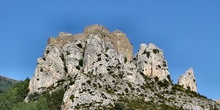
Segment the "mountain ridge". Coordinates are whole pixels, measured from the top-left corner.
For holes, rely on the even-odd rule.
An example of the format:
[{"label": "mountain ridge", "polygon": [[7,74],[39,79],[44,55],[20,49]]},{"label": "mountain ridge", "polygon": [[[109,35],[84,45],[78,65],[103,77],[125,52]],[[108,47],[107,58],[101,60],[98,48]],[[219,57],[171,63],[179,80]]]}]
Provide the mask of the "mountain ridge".
[{"label": "mountain ridge", "polygon": [[3,92],[10,88],[11,87],[15,84],[19,82],[19,81],[14,79],[3,76],[0,75],[0,91]]}]

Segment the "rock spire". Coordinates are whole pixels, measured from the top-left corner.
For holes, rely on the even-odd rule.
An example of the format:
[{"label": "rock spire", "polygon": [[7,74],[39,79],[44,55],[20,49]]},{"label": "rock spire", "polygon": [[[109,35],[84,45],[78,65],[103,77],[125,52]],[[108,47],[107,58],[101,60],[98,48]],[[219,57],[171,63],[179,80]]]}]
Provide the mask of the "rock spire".
[{"label": "rock spire", "polygon": [[192,68],[189,68],[186,72],[186,73],[180,76],[178,80],[178,83],[177,84],[182,86],[186,89],[190,89],[192,91],[197,92],[197,86],[195,77],[194,72]]},{"label": "rock spire", "polygon": [[162,50],[152,43],[151,43],[147,45],[146,44],[142,44],[140,45],[140,49],[137,54],[136,59],[137,57],[137,64],[138,70],[139,72],[143,72],[146,76],[151,77],[157,77],[162,80],[164,79],[168,80],[168,74],[169,76],[168,67],[167,61],[166,61]]}]

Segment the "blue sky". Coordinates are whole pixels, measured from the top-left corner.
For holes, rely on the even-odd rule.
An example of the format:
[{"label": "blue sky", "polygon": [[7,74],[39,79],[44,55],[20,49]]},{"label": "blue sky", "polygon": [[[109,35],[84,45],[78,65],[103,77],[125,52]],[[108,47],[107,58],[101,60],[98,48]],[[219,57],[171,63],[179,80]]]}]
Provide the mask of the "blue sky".
[{"label": "blue sky", "polygon": [[62,0],[40,0],[36,1],[28,0],[0,0],[0,75],[20,80],[28,77],[32,77],[37,63],[37,58],[42,57],[49,36],[57,36],[60,31],[72,33],[78,33],[82,32],[85,26],[96,24],[100,24],[112,31],[118,29],[126,33],[128,37],[133,44],[134,48],[134,53],[136,54],[139,48],[139,43],[154,43],[163,50],[168,63],[169,69],[172,79],[176,82],[179,75],[183,74],[189,68],[193,68],[196,76],[199,93],[204,95],[212,99],[220,99],[220,24],[220,0],[141,0],[133,2],[130,0],[123,0],[119,1],[115,0],[108,1],[98,0]]}]

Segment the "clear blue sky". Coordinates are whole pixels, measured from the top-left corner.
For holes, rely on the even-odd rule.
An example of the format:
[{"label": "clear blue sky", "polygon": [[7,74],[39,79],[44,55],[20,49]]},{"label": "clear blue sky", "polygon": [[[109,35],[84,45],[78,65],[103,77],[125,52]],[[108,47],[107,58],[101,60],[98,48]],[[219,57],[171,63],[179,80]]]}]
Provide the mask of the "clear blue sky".
[{"label": "clear blue sky", "polygon": [[193,68],[196,76],[199,93],[204,95],[212,99],[216,99],[220,98],[220,15],[220,0],[141,0],[133,2],[130,0],[113,0],[109,1],[99,0],[47,0],[0,0],[0,75],[20,80],[28,77],[32,77],[37,63],[37,58],[42,57],[49,36],[57,36],[60,31],[74,33],[78,33],[82,32],[85,26],[96,24],[101,24],[111,31],[118,29],[126,33],[128,37],[133,44],[134,48],[134,54],[138,51],[140,43],[148,43],[152,42],[164,50],[165,56],[168,62],[169,69],[172,79],[176,82],[179,75],[183,74],[189,68]]}]

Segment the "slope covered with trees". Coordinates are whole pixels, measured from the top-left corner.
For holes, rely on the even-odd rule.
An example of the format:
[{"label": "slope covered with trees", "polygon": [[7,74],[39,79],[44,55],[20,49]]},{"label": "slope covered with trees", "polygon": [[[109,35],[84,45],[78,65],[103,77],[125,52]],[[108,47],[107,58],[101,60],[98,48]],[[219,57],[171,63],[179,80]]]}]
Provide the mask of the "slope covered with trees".
[{"label": "slope covered with trees", "polygon": [[2,93],[11,87],[19,81],[15,80],[14,80],[0,75],[0,93]]},{"label": "slope covered with trees", "polygon": [[63,93],[64,95],[64,90],[62,89],[52,93],[53,94],[49,94],[49,92],[45,92],[42,94],[41,95],[35,94],[31,96],[31,100],[27,103],[24,102],[24,100],[27,95],[29,91],[28,89],[29,81],[30,81],[28,78],[23,81],[18,83],[6,91],[1,94],[0,95],[0,110],[59,110],[62,103]]}]

